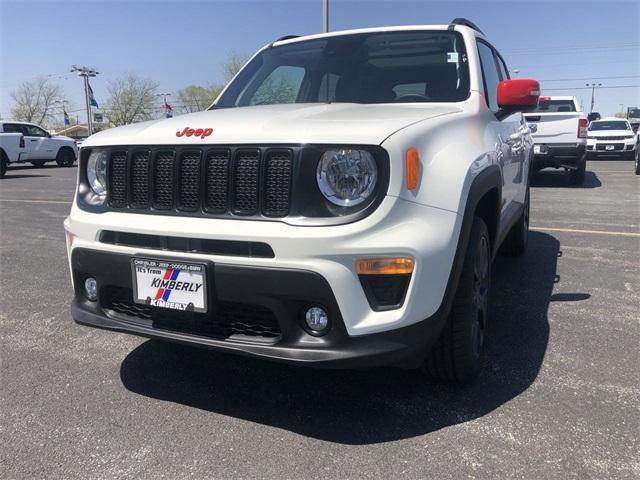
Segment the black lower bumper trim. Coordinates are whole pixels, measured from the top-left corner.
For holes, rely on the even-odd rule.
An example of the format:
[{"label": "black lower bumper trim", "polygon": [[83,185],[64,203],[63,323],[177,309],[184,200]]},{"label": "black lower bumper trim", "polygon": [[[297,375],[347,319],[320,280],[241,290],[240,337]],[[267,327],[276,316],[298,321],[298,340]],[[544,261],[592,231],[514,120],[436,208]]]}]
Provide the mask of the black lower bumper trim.
[{"label": "black lower bumper trim", "polygon": [[[217,305],[243,304],[270,311],[278,327],[269,330],[273,335],[263,336],[254,328],[255,335],[228,335],[224,330],[210,329],[206,332],[192,328],[180,328],[180,323],[173,323],[171,328],[153,318],[153,313],[145,315],[114,310],[106,293],[110,288],[125,291],[133,287],[130,266],[131,255],[77,248],[72,253],[72,267],[75,289],[75,298],[71,308],[72,317],[79,324],[193,345],[284,362],[322,367],[348,368],[395,364],[414,364],[422,359],[439,334],[444,322],[439,315],[407,327],[380,333],[360,336],[349,336],[333,293],[327,281],[321,276],[313,272],[299,270],[214,264],[207,264],[208,296]],[[313,336],[306,332],[302,323],[305,309],[318,304],[327,310],[331,323],[329,332],[322,337]],[[83,290],[84,281],[89,275],[97,279],[100,295],[98,302],[91,302],[85,298]],[[211,314],[210,322],[220,321]]]}]

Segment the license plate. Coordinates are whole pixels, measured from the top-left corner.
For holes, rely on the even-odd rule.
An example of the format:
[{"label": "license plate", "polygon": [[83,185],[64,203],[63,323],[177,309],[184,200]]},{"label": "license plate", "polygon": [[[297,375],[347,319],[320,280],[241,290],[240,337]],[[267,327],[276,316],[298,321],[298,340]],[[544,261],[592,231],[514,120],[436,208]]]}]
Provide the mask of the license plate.
[{"label": "license plate", "polygon": [[610,151],[615,149],[614,145],[606,145],[605,147],[605,151],[606,150]]},{"label": "license plate", "polygon": [[185,262],[166,261],[140,258],[133,258],[131,262],[132,267],[134,299],[136,303],[144,304],[162,308],[185,311],[207,312],[207,304],[206,271],[205,265]]},{"label": "license plate", "polygon": [[534,154],[539,154],[543,153],[540,145],[534,145]]}]

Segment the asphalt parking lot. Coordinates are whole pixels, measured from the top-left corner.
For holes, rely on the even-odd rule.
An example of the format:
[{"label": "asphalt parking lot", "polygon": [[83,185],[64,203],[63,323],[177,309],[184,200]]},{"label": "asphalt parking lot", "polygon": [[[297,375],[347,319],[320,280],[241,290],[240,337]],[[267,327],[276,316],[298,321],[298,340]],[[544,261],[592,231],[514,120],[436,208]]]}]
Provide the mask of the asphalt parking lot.
[{"label": "asphalt parking lot", "polygon": [[156,342],[74,325],[68,312],[71,293],[62,223],[70,208],[77,169],[14,167],[0,183],[0,258],[1,418],[0,477],[8,478],[330,478],[640,478],[640,177],[634,175],[632,161],[589,161],[585,186],[570,188],[561,172],[545,171],[534,178],[532,190],[532,230],[528,255],[518,260],[498,258],[494,266],[491,334],[485,370],[476,383],[465,388],[424,382],[414,373],[390,368],[361,371],[327,371],[298,368]]}]

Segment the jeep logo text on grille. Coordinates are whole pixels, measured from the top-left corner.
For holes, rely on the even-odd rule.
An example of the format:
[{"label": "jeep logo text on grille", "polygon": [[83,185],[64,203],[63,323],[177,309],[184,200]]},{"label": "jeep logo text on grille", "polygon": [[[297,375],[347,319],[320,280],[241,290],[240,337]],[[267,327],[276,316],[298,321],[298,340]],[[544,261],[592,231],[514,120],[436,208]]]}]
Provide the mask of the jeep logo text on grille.
[{"label": "jeep logo text on grille", "polygon": [[176,133],[176,137],[182,137],[184,136],[189,137],[193,136],[195,137],[199,137],[203,139],[211,135],[213,131],[211,128],[207,128],[203,129],[202,128],[194,129],[189,127],[185,127],[182,132],[178,131]]}]

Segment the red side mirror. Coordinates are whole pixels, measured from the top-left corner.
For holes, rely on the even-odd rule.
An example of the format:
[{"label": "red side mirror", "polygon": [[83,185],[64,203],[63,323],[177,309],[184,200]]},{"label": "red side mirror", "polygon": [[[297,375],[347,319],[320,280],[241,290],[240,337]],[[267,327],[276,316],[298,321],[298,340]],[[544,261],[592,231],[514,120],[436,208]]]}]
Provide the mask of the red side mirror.
[{"label": "red side mirror", "polygon": [[525,107],[533,107],[537,105],[540,95],[540,87],[538,81],[529,79],[514,79],[500,82],[497,89],[497,99],[499,108],[514,110],[513,109]]}]

